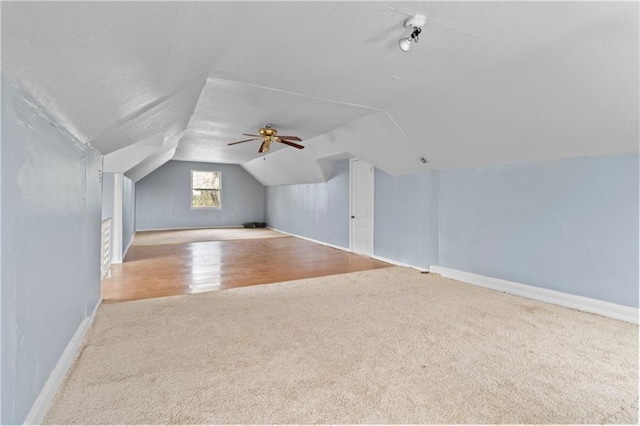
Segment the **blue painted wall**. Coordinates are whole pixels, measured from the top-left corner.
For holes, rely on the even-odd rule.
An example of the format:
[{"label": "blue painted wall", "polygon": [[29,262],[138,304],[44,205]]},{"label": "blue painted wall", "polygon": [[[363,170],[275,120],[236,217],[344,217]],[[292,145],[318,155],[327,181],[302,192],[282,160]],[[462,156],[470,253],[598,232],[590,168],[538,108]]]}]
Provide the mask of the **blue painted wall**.
[{"label": "blue painted wall", "polygon": [[102,192],[102,217],[105,218],[109,217],[113,219],[114,209],[114,173],[103,173]]},{"label": "blue painted wall", "polygon": [[426,269],[431,265],[439,265],[438,236],[438,172],[423,172],[415,174],[393,177],[380,170],[376,169],[375,177],[374,214],[374,254],[385,258],[394,260],[421,268]]},{"label": "blue painted wall", "polygon": [[122,245],[123,243],[122,252],[124,257],[129,246],[135,234],[135,192],[136,184],[130,179],[123,175],[122,180],[122,218],[123,232]]},{"label": "blue painted wall", "polygon": [[91,148],[77,141],[48,115],[47,111],[2,77],[1,213],[1,304],[1,331],[2,351],[1,364],[2,386],[0,423],[5,424],[22,424],[65,348],[80,325],[92,312],[100,296],[101,185],[98,179],[103,157]]},{"label": "blue painted wall", "polygon": [[[103,173],[102,184],[102,209],[101,213],[103,219],[107,218],[111,218],[111,226],[110,241],[113,241],[113,228],[114,206],[114,173]],[[111,258],[113,258],[114,247],[111,245]]]},{"label": "blue painted wall", "polygon": [[[621,155],[430,172],[394,177],[377,170],[375,194],[375,255],[424,268],[438,265],[631,306],[638,306],[638,154]],[[349,160],[337,162],[332,178],[326,183],[266,187],[266,220],[271,227],[338,246],[348,247]]]},{"label": "blue painted wall", "polygon": [[[121,190],[122,200],[122,256],[126,256],[126,251],[134,236],[135,232],[135,183],[126,176],[122,175],[122,186]],[[104,173],[102,185],[102,218],[112,218],[111,234],[113,239],[114,197],[115,175],[112,173]],[[115,248],[112,246],[111,250],[113,255]]]},{"label": "blue painted wall", "polygon": [[[245,222],[253,222],[264,221],[264,186],[238,165],[174,161],[170,161],[136,183],[135,188],[135,229],[140,230],[215,227],[220,226],[238,226]],[[222,171],[222,210],[191,210],[191,170]]]},{"label": "blue painted wall", "polygon": [[439,224],[440,228],[440,265],[456,269],[635,307],[638,307],[639,235],[639,158],[637,154],[529,163],[440,172]]},{"label": "blue painted wall", "polygon": [[294,234],[342,247],[349,248],[349,160],[341,160],[336,163],[332,176],[326,183],[272,186],[266,187],[266,221],[270,227]]},{"label": "blue painted wall", "polygon": [[[3,208],[1,192],[2,194],[2,173],[3,169],[2,165],[3,151],[2,147],[3,145],[2,141],[5,131],[0,131],[0,424],[3,424],[3,411],[4,397],[3,399],[4,377],[3,373],[4,367],[3,360],[5,351],[3,326],[4,322],[4,318],[2,306],[3,304],[2,290],[3,286],[2,271],[2,255],[3,251],[2,236],[2,226]],[[0,118],[4,116],[6,107],[4,100],[1,104]],[[3,74],[2,77],[0,92],[6,90],[5,87],[6,86]],[[3,122],[0,128],[4,128]],[[8,100],[6,105],[9,105]]]},{"label": "blue painted wall", "polygon": [[396,177],[376,171],[375,229],[375,254],[397,261],[424,268],[437,265],[634,307],[638,306],[639,162],[637,153],[613,156],[584,158],[428,172]]}]

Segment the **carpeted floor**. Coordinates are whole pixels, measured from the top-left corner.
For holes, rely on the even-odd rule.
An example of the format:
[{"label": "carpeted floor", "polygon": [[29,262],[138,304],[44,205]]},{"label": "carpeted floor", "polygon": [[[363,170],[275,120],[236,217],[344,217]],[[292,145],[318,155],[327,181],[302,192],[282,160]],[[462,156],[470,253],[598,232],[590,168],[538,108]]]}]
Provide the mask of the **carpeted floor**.
[{"label": "carpeted floor", "polygon": [[207,228],[205,229],[169,230],[161,231],[140,231],[136,232],[132,245],[137,246],[176,244],[211,241],[219,241],[251,239],[288,237],[288,235],[264,228]]},{"label": "carpeted floor", "polygon": [[77,361],[46,417],[46,423],[114,424],[321,423],[638,423],[638,326],[496,292],[404,268],[394,267],[341,275],[186,296],[102,305]]}]

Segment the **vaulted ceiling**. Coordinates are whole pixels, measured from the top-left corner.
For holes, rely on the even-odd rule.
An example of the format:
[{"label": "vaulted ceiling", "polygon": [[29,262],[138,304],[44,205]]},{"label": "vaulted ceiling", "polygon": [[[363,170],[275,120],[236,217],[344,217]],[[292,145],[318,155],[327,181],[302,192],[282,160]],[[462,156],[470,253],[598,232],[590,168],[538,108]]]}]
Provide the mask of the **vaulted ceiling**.
[{"label": "vaulted ceiling", "polygon": [[[638,151],[639,35],[639,4],[630,2],[219,2],[2,2],[2,69],[48,109],[79,140],[90,143],[105,155],[105,171],[122,172],[137,181],[170,159],[240,164],[265,185],[325,181],[335,160],[357,156],[394,175],[435,169],[608,154]],[[258,154],[258,141],[228,147],[226,143],[243,139],[242,133],[254,133],[264,124],[271,123],[283,134],[301,136],[305,150],[273,145],[270,154]],[[427,18],[419,41],[406,53],[397,48],[398,39],[409,35],[403,20],[417,12]]]}]

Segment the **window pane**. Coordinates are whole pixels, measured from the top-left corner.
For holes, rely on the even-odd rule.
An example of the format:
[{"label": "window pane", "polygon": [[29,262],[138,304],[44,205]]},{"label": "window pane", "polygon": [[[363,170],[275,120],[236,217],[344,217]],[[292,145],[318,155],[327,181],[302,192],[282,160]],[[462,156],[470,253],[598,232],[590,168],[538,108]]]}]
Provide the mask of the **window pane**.
[{"label": "window pane", "polygon": [[220,208],[220,203],[219,190],[195,190],[195,188],[192,192],[192,207],[197,208]]},{"label": "window pane", "polygon": [[214,172],[192,171],[192,188],[205,189],[220,189],[220,172]]}]

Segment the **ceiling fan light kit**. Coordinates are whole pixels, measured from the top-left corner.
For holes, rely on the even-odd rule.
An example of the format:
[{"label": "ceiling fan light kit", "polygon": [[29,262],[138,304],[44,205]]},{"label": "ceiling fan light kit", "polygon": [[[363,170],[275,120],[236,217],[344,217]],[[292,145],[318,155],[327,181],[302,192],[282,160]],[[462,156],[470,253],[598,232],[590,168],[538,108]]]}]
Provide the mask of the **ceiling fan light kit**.
[{"label": "ceiling fan light kit", "polygon": [[253,138],[245,140],[230,143],[227,145],[234,145],[255,140],[263,139],[263,141],[259,149],[258,153],[267,153],[269,150],[272,142],[278,142],[299,149],[303,149],[303,146],[292,141],[302,141],[298,136],[284,136],[278,135],[277,131],[271,124],[267,124],[259,129],[259,135],[243,134],[245,136],[250,136]]},{"label": "ceiling fan light kit", "polygon": [[407,52],[410,48],[412,43],[417,43],[419,40],[419,36],[426,21],[425,17],[422,15],[415,15],[410,17],[405,20],[404,25],[407,28],[411,28],[412,30],[411,34],[405,38],[401,38],[398,43],[401,50]]}]

